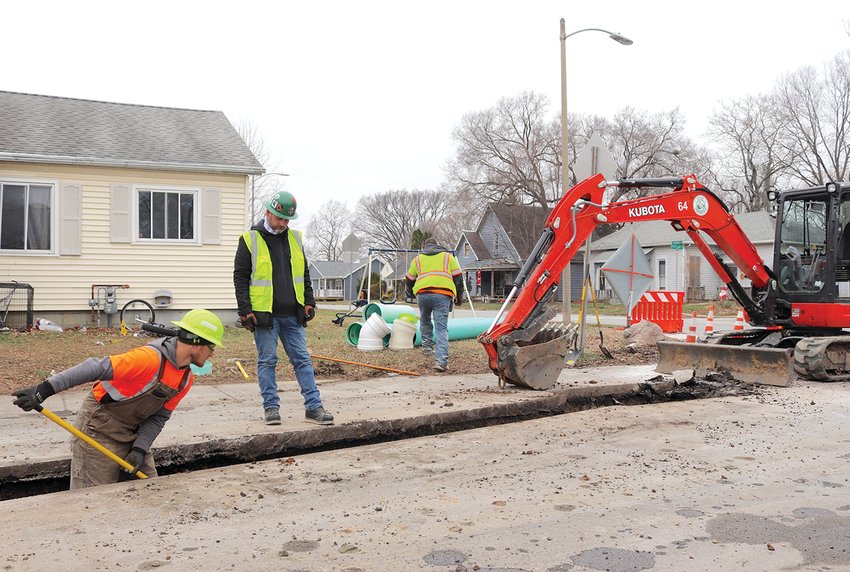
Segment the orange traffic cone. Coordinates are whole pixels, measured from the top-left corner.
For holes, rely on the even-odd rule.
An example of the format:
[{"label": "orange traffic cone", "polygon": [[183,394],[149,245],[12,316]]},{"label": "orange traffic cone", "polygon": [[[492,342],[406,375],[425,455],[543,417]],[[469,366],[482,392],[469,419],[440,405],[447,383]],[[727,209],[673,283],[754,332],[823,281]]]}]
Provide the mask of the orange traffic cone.
[{"label": "orange traffic cone", "polygon": [[714,313],[713,306],[709,306],[708,314],[707,317],[704,331],[704,335],[707,336],[713,333],[714,328],[713,327]]},{"label": "orange traffic cone", "polygon": [[692,343],[696,342],[696,338],[697,336],[696,332],[697,326],[696,327],[697,319],[697,312],[694,310],[693,315],[688,328],[688,331],[685,342]]},{"label": "orange traffic cone", "polygon": [[735,323],[733,329],[735,331],[744,331],[744,321],[743,310],[739,309],[737,314]]}]

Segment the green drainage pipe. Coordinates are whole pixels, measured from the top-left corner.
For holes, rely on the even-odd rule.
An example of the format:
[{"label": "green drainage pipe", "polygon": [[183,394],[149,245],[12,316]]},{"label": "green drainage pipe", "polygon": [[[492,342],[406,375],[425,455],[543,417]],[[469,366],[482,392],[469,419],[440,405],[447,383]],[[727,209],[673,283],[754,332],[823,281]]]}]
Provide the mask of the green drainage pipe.
[{"label": "green drainage pipe", "polygon": [[356,347],[359,340],[360,331],[362,327],[363,323],[361,322],[351,322],[345,332],[346,340],[349,344]]},{"label": "green drainage pipe", "polygon": [[366,321],[372,314],[377,312],[384,320],[388,324],[392,322],[401,315],[406,314],[417,316],[417,311],[410,306],[398,304],[388,304],[370,303],[365,308],[363,312],[363,321]]},{"label": "green drainage pipe", "polygon": [[[345,334],[346,340],[349,345],[356,347],[358,343],[360,334],[364,322],[352,322],[346,329]],[[389,334],[383,338],[383,344],[386,348],[389,344],[391,335]]]},{"label": "green drainage pipe", "polygon": [[[448,337],[450,341],[476,338],[479,335],[485,332],[493,322],[493,318],[486,318],[466,318],[448,319],[447,327],[448,331]],[[421,321],[414,336],[414,347],[421,347]]]}]

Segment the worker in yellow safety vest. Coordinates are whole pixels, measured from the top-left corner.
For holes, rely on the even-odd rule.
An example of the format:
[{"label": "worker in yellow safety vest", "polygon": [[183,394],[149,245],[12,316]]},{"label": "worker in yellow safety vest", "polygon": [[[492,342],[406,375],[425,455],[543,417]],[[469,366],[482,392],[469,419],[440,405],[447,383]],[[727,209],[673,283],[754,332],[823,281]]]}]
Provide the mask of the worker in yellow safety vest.
[{"label": "worker in yellow safety vest", "polygon": [[449,355],[448,340],[448,316],[454,304],[459,306],[462,302],[463,284],[462,271],[456,257],[438,244],[434,238],[427,238],[424,243],[422,252],[414,258],[405,277],[407,298],[411,300],[415,295],[420,312],[420,327],[423,353],[427,355],[436,352],[434,370],[440,372],[447,372]]},{"label": "worker in yellow safety vest", "polygon": [[293,367],[305,405],[305,421],[323,425],[333,425],[333,415],[325,410],[316,384],[314,371],[306,342],[306,324],[315,314],[315,301],[304,251],[302,233],[289,227],[289,221],[297,218],[297,204],[293,194],[280,190],[270,200],[263,202],[266,209],[264,218],[241,235],[235,256],[233,277],[238,311],[242,325],[253,333],[258,353],[257,376],[264,407],[264,420],[267,425],[281,425],[280,404],[276,375],[279,339]]}]

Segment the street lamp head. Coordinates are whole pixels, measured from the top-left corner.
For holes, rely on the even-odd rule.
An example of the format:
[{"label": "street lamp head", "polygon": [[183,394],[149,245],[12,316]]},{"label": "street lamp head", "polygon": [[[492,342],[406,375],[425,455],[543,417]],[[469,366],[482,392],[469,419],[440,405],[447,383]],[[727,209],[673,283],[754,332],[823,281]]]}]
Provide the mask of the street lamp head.
[{"label": "street lamp head", "polygon": [[623,45],[629,46],[633,44],[632,40],[617,33],[610,33],[609,36],[612,39]]}]

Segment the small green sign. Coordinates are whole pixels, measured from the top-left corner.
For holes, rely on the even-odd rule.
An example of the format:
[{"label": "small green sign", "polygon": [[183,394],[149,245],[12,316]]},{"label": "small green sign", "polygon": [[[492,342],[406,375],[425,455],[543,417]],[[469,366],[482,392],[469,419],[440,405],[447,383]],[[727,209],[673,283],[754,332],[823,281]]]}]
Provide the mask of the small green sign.
[{"label": "small green sign", "polygon": [[671,244],[671,248],[674,250],[682,250],[683,248],[683,241],[672,241]]}]

